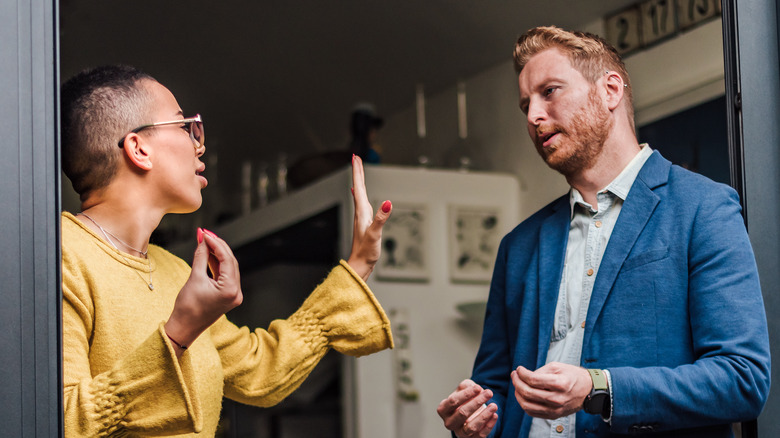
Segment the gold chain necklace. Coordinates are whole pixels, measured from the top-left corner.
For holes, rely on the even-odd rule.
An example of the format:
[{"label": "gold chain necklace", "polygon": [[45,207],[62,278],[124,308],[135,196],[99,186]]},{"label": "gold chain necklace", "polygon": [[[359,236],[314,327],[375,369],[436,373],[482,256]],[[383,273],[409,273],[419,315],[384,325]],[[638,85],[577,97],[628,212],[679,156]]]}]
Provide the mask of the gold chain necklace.
[{"label": "gold chain necklace", "polygon": [[[148,248],[146,252],[140,251],[126,244],[111,233],[108,233],[104,228],[88,215],[83,212],[79,213],[84,216],[99,228],[108,242],[115,248],[117,252],[132,270],[145,282],[150,290],[154,289],[152,278],[152,273],[151,258],[147,254]],[[144,255],[148,259],[149,273],[149,279],[148,284],[139,271],[131,266],[131,262],[127,259],[109,237],[109,234],[117,239],[121,243],[131,249]]]}]

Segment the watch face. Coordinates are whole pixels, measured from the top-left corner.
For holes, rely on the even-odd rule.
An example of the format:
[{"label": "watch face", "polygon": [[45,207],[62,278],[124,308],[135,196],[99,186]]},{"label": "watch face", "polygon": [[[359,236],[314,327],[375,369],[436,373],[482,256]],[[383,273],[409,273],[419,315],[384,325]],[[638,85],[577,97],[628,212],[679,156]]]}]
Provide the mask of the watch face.
[{"label": "watch face", "polygon": [[583,404],[583,409],[588,413],[596,415],[601,415],[605,414],[605,410],[607,405],[608,397],[608,392],[601,390],[596,390],[588,396]]}]

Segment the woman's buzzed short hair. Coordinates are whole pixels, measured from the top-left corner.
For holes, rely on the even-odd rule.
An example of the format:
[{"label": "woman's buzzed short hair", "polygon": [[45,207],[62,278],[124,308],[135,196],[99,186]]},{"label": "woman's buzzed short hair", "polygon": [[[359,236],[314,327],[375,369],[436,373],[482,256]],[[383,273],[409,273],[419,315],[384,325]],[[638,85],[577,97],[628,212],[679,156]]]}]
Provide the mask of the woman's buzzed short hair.
[{"label": "woman's buzzed short hair", "polygon": [[616,49],[599,36],[590,33],[577,31],[569,31],[553,26],[544,26],[531,29],[518,38],[513,54],[515,71],[519,74],[534,55],[551,48],[556,48],[568,57],[573,67],[577,70],[590,82],[594,83],[608,71],[616,71],[621,77],[626,85],[624,93],[630,125],[634,129],[634,118],[632,88],[628,74],[623,61]]},{"label": "woman's buzzed short hair", "polygon": [[118,143],[122,136],[138,126],[148,122],[150,114],[152,97],[141,84],[141,80],[155,80],[151,76],[133,67],[120,65],[110,65],[83,71],[65,82],[61,88],[61,112],[62,168],[83,202],[93,191],[107,186],[114,176],[121,156]]}]

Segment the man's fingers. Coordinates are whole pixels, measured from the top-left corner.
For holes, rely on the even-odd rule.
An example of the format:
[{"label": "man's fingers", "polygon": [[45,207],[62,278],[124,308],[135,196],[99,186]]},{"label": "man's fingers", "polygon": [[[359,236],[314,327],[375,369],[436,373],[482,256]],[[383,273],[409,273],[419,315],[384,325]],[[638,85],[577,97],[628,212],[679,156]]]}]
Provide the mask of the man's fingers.
[{"label": "man's fingers", "polygon": [[464,423],[462,427],[463,431],[470,436],[476,434],[482,437],[487,436],[492,428],[491,422],[495,425],[494,416],[497,421],[497,417],[496,413],[498,409],[497,405],[494,403],[489,404],[491,405],[484,404],[477,409]]},{"label": "man's fingers", "polygon": [[556,372],[550,372],[550,369],[541,368],[536,371],[531,371],[521,366],[520,366],[515,370],[519,378],[529,386],[534,388],[546,390],[563,390],[562,381],[560,374]]},{"label": "man's fingers", "polygon": [[515,371],[518,378],[530,386],[536,386],[538,383],[538,379],[536,376],[537,373],[535,373],[519,365]]},{"label": "man's fingers", "polygon": [[475,382],[470,379],[463,379],[465,380],[461,381],[457,387],[456,391],[457,391],[470,387],[474,386],[478,386]]},{"label": "man's fingers", "polygon": [[[456,412],[461,406],[480,394],[483,389],[477,385],[474,385],[469,387],[461,389],[457,389],[441,402],[437,410],[442,418],[450,417],[456,413]],[[465,416],[462,418],[465,420]]]},{"label": "man's fingers", "polygon": [[518,401],[522,405],[526,403],[546,404],[546,396],[548,393],[542,389],[535,388],[527,383],[522,377],[520,369],[511,372],[511,379],[515,388],[515,394]]},{"label": "man's fingers", "polygon": [[462,428],[469,418],[487,402],[492,396],[492,391],[488,390],[483,390],[479,385],[477,385],[455,392],[445,401],[445,415],[440,414],[444,420],[446,428],[454,431]]},{"label": "man's fingers", "polygon": [[[485,425],[479,435],[481,438],[485,438],[492,430],[497,422],[498,418],[498,414],[494,411],[491,415],[491,417]],[[497,407],[496,405],[496,409],[497,411]]]},{"label": "man's fingers", "polygon": [[488,405],[484,404],[482,406],[478,408],[475,412],[470,415],[466,421],[467,423],[475,421],[480,414],[481,414],[487,409]]},{"label": "man's fingers", "polygon": [[484,389],[469,379],[464,379],[458,386],[456,390],[440,403],[437,412],[443,420],[446,428],[460,437],[486,437],[495,425],[497,420],[497,405],[493,403],[486,405],[493,395],[492,391]]}]

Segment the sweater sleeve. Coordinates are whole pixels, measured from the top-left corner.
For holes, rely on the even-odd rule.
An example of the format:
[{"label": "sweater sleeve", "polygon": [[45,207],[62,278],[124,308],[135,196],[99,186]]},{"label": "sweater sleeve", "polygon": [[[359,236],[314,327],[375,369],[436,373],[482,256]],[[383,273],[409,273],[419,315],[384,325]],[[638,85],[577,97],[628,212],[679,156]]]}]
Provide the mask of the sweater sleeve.
[{"label": "sweater sleeve", "polygon": [[342,260],[304,302],[300,308],[286,320],[274,320],[267,330],[255,329],[252,333],[247,327],[237,328],[223,316],[212,328],[211,335],[220,353],[226,382],[225,396],[243,403],[259,406],[271,406],[277,404],[301,385],[327,351],[332,348],[341,353],[353,356],[362,356],[393,347],[393,340],[389,320],[381,306],[363,280]]},{"label": "sweater sleeve", "polygon": [[165,341],[162,323],[143,343],[123,357],[118,359],[108,371],[93,376],[89,360],[89,346],[92,323],[90,301],[78,296],[65,280],[63,287],[63,356],[64,400],[64,428],[66,437],[105,436],[121,431],[149,434],[161,433],[169,434],[199,431],[202,427],[202,417],[197,395],[192,386],[185,383],[193,381],[193,374],[189,356],[185,354],[178,361],[170,344]]}]

